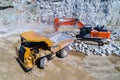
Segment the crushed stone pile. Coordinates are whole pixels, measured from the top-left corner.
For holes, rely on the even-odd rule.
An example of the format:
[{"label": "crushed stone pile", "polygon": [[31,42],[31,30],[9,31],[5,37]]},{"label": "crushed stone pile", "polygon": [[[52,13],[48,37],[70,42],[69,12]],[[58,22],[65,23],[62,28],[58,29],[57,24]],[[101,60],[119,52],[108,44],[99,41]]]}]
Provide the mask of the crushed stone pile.
[{"label": "crushed stone pile", "polygon": [[112,33],[113,34],[111,38],[115,41],[120,41],[120,28],[117,28],[113,30]]},{"label": "crushed stone pile", "polygon": [[[87,44],[82,41],[78,42],[80,43],[76,42],[75,42],[69,45],[70,48],[74,51],[80,52],[86,55],[95,55],[106,56],[113,55],[120,56],[120,44],[119,43],[115,43],[114,39],[115,41],[115,39],[117,37],[117,40],[119,38],[119,34],[116,33],[118,33],[120,32],[117,30],[113,31],[113,32],[117,34],[113,35],[112,34],[110,44],[106,44],[102,46],[94,45]],[[66,35],[67,33],[70,37],[70,34],[73,38],[75,35],[75,34],[71,32],[66,32]],[[114,35],[115,36],[116,36],[115,38]]]},{"label": "crushed stone pile", "polygon": [[104,45],[104,46],[90,45],[86,44],[83,42],[79,43],[74,43],[70,44],[70,47],[75,51],[80,52],[86,55],[95,55],[108,56],[112,54],[115,55],[120,56],[120,45],[112,43]]}]

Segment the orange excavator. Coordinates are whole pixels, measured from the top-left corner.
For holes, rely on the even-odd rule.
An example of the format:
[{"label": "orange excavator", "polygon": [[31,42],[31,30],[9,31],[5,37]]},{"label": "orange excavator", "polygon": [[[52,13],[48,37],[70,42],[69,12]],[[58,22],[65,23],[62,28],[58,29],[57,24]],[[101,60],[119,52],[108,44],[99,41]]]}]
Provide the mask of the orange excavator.
[{"label": "orange excavator", "polygon": [[85,40],[90,41],[98,42],[100,46],[101,45],[104,45],[105,43],[109,43],[110,39],[110,35],[111,35],[110,31],[107,30],[104,26],[105,25],[101,26],[98,26],[98,25],[95,27],[87,26],[80,21],[78,20],[80,19],[72,18],[62,18],[64,19],[60,18],[55,18],[54,21],[54,29],[56,33],[61,25],[61,28],[64,24],[67,28],[68,25],[73,25],[73,26],[77,25],[78,29],[80,29],[79,35],[78,33],[76,36],[77,40],[82,40],[87,41]]}]

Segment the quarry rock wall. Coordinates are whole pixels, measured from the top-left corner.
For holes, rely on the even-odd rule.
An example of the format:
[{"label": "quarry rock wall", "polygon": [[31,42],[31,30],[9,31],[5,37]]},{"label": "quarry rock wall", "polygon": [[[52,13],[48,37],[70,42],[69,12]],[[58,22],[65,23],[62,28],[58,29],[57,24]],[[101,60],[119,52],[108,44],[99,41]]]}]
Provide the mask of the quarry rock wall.
[{"label": "quarry rock wall", "polygon": [[[79,18],[79,20],[80,20],[86,24],[95,25],[100,24],[98,25],[102,25],[115,26],[120,26],[120,0],[4,0],[0,0],[0,23],[3,24],[19,23],[38,23],[42,22],[43,23],[52,24],[55,17],[61,17],[59,18],[70,17]],[[13,7],[10,7],[11,6]]]}]

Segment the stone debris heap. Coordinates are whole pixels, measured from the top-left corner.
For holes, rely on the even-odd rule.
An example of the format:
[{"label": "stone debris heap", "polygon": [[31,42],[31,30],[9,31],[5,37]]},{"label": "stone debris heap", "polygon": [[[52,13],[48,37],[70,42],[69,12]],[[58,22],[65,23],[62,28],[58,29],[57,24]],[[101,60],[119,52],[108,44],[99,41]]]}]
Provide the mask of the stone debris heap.
[{"label": "stone debris heap", "polygon": [[[112,40],[111,39],[110,44],[106,44],[102,46],[94,45],[87,44],[82,41],[78,42],[80,43],[76,42],[75,42],[69,45],[70,49],[74,51],[80,52],[86,55],[95,55],[108,56],[112,54],[113,55],[115,55],[120,56],[120,44],[115,42],[116,41]],[[69,32],[71,33],[67,32],[65,33],[68,34],[70,37],[70,34],[73,38],[75,36],[74,33]],[[110,36],[114,39],[113,37],[114,35],[112,36]],[[116,35],[117,35],[116,33],[115,36]]]},{"label": "stone debris heap", "polygon": [[85,42],[78,43],[74,42],[76,43],[73,43],[69,46],[73,49],[72,50],[83,53],[83,54],[90,55],[95,55],[108,56],[112,54],[119,56],[120,56],[120,45],[112,43],[104,45],[104,46],[90,45],[83,43]]}]

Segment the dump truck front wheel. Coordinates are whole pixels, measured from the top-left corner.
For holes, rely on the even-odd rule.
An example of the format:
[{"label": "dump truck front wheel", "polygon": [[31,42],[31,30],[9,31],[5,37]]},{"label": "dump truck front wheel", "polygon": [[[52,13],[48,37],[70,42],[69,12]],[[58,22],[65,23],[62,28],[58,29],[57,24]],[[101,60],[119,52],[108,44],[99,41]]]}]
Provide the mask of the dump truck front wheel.
[{"label": "dump truck front wheel", "polygon": [[57,53],[56,55],[61,58],[63,58],[67,56],[68,54],[67,47],[63,49],[58,52]]},{"label": "dump truck front wheel", "polygon": [[47,57],[44,57],[40,59],[40,62],[39,67],[42,69],[44,69],[47,63]]}]

